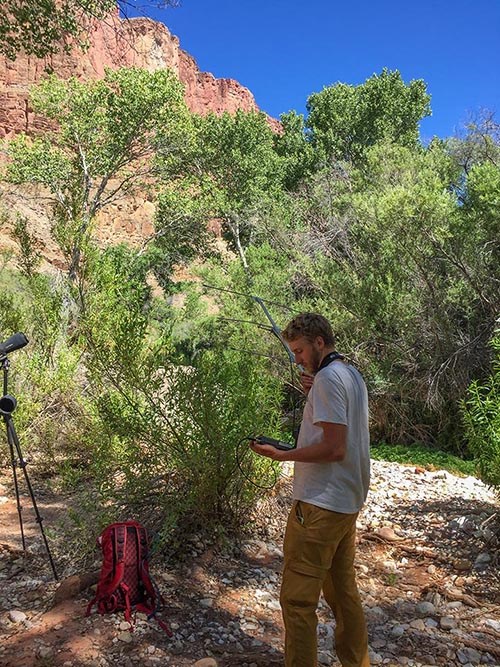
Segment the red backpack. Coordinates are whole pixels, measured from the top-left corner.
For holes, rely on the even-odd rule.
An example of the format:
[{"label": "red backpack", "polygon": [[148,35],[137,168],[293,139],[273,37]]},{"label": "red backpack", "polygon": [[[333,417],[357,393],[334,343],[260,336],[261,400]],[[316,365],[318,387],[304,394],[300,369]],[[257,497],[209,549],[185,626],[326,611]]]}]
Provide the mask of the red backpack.
[{"label": "red backpack", "polygon": [[[155,618],[159,605],[164,605],[164,600],[149,574],[149,542],[146,529],[135,520],[112,524],[105,528],[96,541],[102,551],[103,561],[95,597],[88,604],[86,616],[90,615],[92,607],[97,603],[98,612],[102,614],[123,611],[126,620],[132,625],[132,611],[144,612],[149,619]],[[165,622],[156,619],[169,637],[173,633]]]}]

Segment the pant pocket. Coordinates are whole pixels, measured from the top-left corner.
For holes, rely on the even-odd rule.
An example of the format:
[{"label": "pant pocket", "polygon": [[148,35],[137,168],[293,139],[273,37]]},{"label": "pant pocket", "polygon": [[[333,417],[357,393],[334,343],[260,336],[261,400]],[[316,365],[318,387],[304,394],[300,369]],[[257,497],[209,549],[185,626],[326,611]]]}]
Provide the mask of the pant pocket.
[{"label": "pant pocket", "polygon": [[285,566],[296,572],[317,578],[323,579],[331,564],[337,542],[335,533],[332,529],[332,513],[322,509],[300,501],[295,501],[290,514],[286,532],[284,546]]}]

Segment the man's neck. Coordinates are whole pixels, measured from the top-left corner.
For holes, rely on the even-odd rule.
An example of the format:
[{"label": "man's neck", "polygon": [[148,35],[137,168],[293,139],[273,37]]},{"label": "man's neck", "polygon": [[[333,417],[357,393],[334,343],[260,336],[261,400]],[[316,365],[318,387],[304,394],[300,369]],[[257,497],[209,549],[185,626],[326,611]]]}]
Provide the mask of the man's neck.
[{"label": "man's neck", "polygon": [[323,354],[320,360],[320,365],[326,357],[330,354],[335,351],[333,346],[329,346],[324,348]]}]

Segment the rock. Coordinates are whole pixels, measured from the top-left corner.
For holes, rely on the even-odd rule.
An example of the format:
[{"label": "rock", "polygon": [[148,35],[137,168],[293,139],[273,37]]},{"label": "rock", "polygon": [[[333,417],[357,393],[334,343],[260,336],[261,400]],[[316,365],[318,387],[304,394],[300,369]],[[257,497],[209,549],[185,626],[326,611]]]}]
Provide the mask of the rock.
[{"label": "rock", "polygon": [[117,639],[122,642],[127,643],[131,643],[133,640],[132,634],[129,632],[122,631],[117,635]]},{"label": "rock", "polygon": [[[471,637],[487,643],[491,636],[480,636],[481,629],[500,632],[500,624],[489,607],[479,608],[469,615],[469,606],[452,599],[470,593],[481,604],[482,597],[474,595],[482,584],[492,599],[493,570],[448,573],[438,560],[428,560],[428,549],[439,558],[452,553],[451,559],[465,558],[474,563],[479,553],[495,554],[492,545],[484,546],[480,536],[450,535],[447,526],[454,516],[470,518],[478,525],[484,521],[481,502],[487,507],[493,506],[493,497],[487,489],[474,490],[473,502],[469,501],[459,478],[433,478],[424,473],[418,477],[419,485],[409,485],[411,470],[394,464],[374,461],[373,468],[376,489],[360,517],[359,544],[356,567],[369,630],[371,665],[419,667],[476,667],[496,664],[496,657],[483,655],[480,663],[476,663],[478,655],[461,648],[461,640]],[[158,571],[158,578],[165,588],[180,592],[170,611],[174,639],[164,644],[138,618],[133,635],[123,629],[123,614],[98,616],[70,621],[81,623],[81,634],[89,644],[80,657],[90,667],[172,667],[192,665],[193,649],[204,651],[209,665],[221,663],[246,667],[276,664],[283,647],[279,612],[280,556],[275,545],[281,542],[287,509],[280,499],[274,508],[272,520],[255,523],[254,539],[243,543],[239,552],[234,548],[220,560],[216,554],[209,568],[190,561],[166,578]],[[47,580],[33,580],[30,573],[37,570],[28,561],[23,572],[11,581],[7,578],[21,556],[6,549],[0,540],[1,603],[5,609],[22,610],[37,621],[35,641],[52,646],[49,633],[38,632],[40,620],[34,606],[49,599],[57,584],[47,590]],[[318,655],[321,665],[340,666],[333,656],[333,629],[328,608],[323,598],[320,602],[318,630]],[[409,550],[394,549],[389,540],[365,542],[363,538],[380,526],[388,527],[388,516],[394,533],[407,535]],[[211,600],[215,606],[222,591],[233,608],[228,607],[229,614],[214,614],[200,600]],[[0,632],[14,633],[25,632],[27,620],[19,628],[6,613],[0,615]],[[17,664],[5,641],[0,647],[0,664]],[[102,653],[100,638],[108,636],[110,631],[115,635],[106,655]],[[66,631],[67,619],[56,618],[51,629],[63,626],[56,636]],[[264,544],[270,559],[256,562],[255,555],[263,551]],[[440,574],[438,593],[429,576]],[[388,585],[397,567],[398,587]],[[241,558],[241,552],[248,547],[250,559]],[[190,579],[193,571],[201,575],[195,583]],[[126,644],[116,636],[121,632],[130,643]],[[287,502],[291,491],[287,486],[284,491]],[[55,662],[55,653],[43,662]],[[199,548],[194,538],[189,544]]]},{"label": "rock", "polygon": [[457,651],[457,657],[461,664],[465,665],[465,664],[469,663],[473,665],[477,665],[481,663],[482,655],[478,651],[471,647],[467,647]]},{"label": "rock", "polygon": [[460,558],[453,561],[453,567],[458,570],[460,571],[469,570],[472,566],[472,565],[471,561],[465,558]]},{"label": "rock", "polygon": [[318,654],[318,660],[319,664],[324,665],[331,665],[332,661],[332,654],[328,652],[324,651],[319,651]]},{"label": "rock", "polygon": [[266,605],[266,607],[272,611],[279,611],[281,610],[281,606],[278,600],[270,600]]},{"label": "rock", "polygon": [[396,625],[391,628],[390,635],[393,637],[398,638],[403,636],[405,632],[405,628],[400,625]]},{"label": "rock", "polygon": [[456,620],[450,617],[441,617],[439,623],[441,628],[445,630],[450,630],[457,627],[457,625],[458,625]]},{"label": "rock", "polygon": [[459,609],[463,607],[463,603],[459,600],[455,600],[448,603],[446,605],[447,608],[452,610],[455,609]]},{"label": "rock", "polygon": [[391,542],[399,541],[404,539],[396,534],[393,529],[387,526],[383,527],[379,528],[375,531],[375,534],[384,539]]},{"label": "rock", "polygon": [[27,617],[25,613],[18,610],[11,610],[8,614],[10,620],[15,623],[21,623],[27,620]]},{"label": "rock", "polygon": [[475,560],[473,566],[475,570],[483,570],[488,566],[492,559],[491,555],[487,552],[483,552],[478,555]]},{"label": "rock", "polygon": [[500,633],[500,621],[494,619],[488,618],[487,617],[484,621],[485,625]]},{"label": "rock", "polygon": [[214,602],[213,598],[205,598],[201,600],[200,601],[200,605],[205,608],[210,608],[213,606]]},{"label": "rock", "polygon": [[95,571],[91,572],[85,573],[68,577],[60,583],[54,597],[54,606],[67,599],[74,598],[82,591],[97,583],[99,579],[100,571]]},{"label": "rock", "polygon": [[211,657],[207,657],[200,660],[199,660],[193,664],[193,667],[217,667],[217,663],[215,659]]},{"label": "rock", "polygon": [[416,605],[416,610],[417,614],[422,617],[428,616],[434,614],[436,610],[434,604],[428,601],[422,601]]},{"label": "rock", "polygon": [[52,647],[43,645],[38,648],[37,654],[40,659],[45,660],[49,658],[53,655],[54,651],[53,651]]},{"label": "rock", "polygon": [[[257,105],[249,90],[235,80],[215,78],[212,74],[200,71],[193,57],[181,49],[178,38],[170,33],[165,25],[145,18],[132,21],[122,21],[117,13],[108,15],[102,22],[97,22],[89,35],[89,49],[83,52],[79,48],[70,53],[62,53],[50,60],[56,74],[64,78],[72,75],[80,79],[102,78],[105,68],[115,69],[119,67],[134,66],[152,71],[171,67],[184,84],[186,101],[191,111],[201,114],[211,111],[218,113],[222,111],[234,112],[238,109],[245,111],[257,111]],[[45,75],[44,62],[31,56],[20,55],[14,65],[0,62],[0,70],[5,89],[1,97],[0,136],[22,129],[29,132],[43,124],[43,119],[31,112],[25,114],[27,127],[22,121],[27,88]],[[119,45],[124,38],[130,48],[122,49]]]}]

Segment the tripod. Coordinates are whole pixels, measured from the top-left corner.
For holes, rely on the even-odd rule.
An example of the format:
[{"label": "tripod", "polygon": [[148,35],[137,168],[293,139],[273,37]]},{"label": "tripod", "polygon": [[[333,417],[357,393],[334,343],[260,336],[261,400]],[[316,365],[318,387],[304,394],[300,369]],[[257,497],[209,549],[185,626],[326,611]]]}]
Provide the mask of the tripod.
[{"label": "tripod", "polygon": [[25,481],[30,495],[37,522],[39,526],[55,580],[58,581],[58,577],[43,527],[43,519],[40,515],[33,490],[26,469],[26,462],[23,458],[18,437],[15,428],[12,416],[17,404],[16,399],[7,393],[8,381],[9,361],[6,355],[2,356],[0,349],[0,361],[3,371],[3,395],[0,399],[0,414],[5,422],[11,461],[19,520],[23,551],[26,553],[26,548],[18,481],[17,466],[21,468],[23,472]]}]

